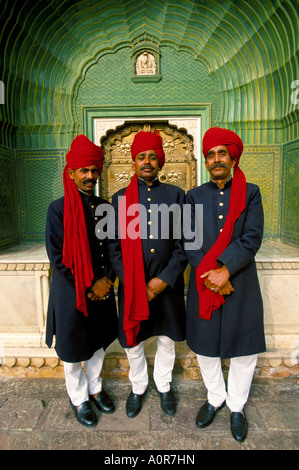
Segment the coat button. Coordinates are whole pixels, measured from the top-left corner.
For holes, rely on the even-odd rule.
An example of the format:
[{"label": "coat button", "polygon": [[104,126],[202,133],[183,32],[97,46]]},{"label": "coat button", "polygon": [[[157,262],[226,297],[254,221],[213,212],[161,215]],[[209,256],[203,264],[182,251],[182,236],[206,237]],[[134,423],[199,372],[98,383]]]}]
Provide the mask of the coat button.
[{"label": "coat button", "polygon": [[223,206],[224,204],[225,203],[221,202],[220,201],[219,206]]},{"label": "coat button", "polygon": [[223,219],[223,215],[219,215],[219,219]]},{"label": "coat button", "polygon": [[152,225],[152,221],[150,221],[149,220],[148,225]]},{"label": "coat button", "polygon": [[149,193],[151,190],[151,188],[148,188]]},{"label": "coat button", "polygon": [[149,235],[149,238],[152,239],[154,238],[154,235]]},{"label": "coat button", "polygon": [[152,213],[152,209],[148,209],[148,212],[151,213]]},{"label": "coat button", "polygon": [[152,199],[150,197],[146,199],[148,200],[147,201],[151,202]]},{"label": "coat button", "polygon": [[152,253],[156,252],[155,251],[155,249],[153,248],[149,251]]},{"label": "coat button", "polygon": [[220,191],[220,195],[224,195],[224,192],[222,191]]}]

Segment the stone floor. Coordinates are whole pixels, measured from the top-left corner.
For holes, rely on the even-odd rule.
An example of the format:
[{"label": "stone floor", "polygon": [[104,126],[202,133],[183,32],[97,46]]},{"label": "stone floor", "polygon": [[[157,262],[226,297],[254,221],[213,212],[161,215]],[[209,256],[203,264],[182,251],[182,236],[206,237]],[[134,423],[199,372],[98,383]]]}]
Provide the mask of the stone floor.
[{"label": "stone floor", "polygon": [[270,379],[258,378],[254,379],[246,410],[249,423],[249,432],[246,441],[242,444],[235,442],[231,435],[229,421],[229,411],[226,407],[220,411],[212,425],[205,429],[198,429],[195,425],[195,418],[198,410],[205,400],[205,390],[202,381],[175,379],[173,385],[173,389],[179,401],[176,415],[172,417],[165,415],[160,408],[160,399],[151,381],[141,413],[134,419],[127,418],[125,411],[125,403],[131,387],[126,379],[105,380],[105,388],[115,399],[117,408],[115,413],[111,415],[98,414],[99,420],[97,427],[90,429],[81,426],[76,420],[70,408],[63,378],[13,378],[0,376],[0,450],[103,450],[106,459],[116,455],[114,451],[127,451],[126,455],[134,455],[134,451],[146,451],[173,454],[179,452],[181,456],[198,456],[198,450],[299,450],[299,379]]}]

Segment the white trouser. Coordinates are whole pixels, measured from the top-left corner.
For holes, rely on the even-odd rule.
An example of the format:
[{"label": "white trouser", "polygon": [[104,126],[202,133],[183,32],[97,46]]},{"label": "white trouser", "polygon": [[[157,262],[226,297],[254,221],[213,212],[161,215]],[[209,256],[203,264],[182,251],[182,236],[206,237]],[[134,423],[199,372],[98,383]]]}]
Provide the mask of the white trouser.
[{"label": "white trouser", "polygon": [[209,403],[215,407],[219,407],[225,400],[227,405],[232,412],[240,412],[247,401],[257,360],[257,355],[244,356],[231,358],[226,390],[225,384],[222,371],[220,358],[216,358],[197,355],[198,362],[204,382],[208,392],[207,396]]},{"label": "white trouser", "polygon": [[73,405],[78,406],[89,399],[89,395],[98,394],[102,389],[102,380],[100,376],[105,356],[105,350],[102,348],[95,352],[91,359],[88,360],[83,363],[84,371],[81,362],[73,363],[63,362],[64,367],[65,377],[67,391]]},{"label": "white trouser", "polygon": [[[170,390],[170,384],[172,380],[172,374],[175,358],[175,342],[166,336],[157,336],[157,349],[155,357],[153,377],[156,385],[159,392],[164,393]],[[143,342],[132,348],[126,348],[125,350],[130,364],[129,379],[132,384],[132,391],[136,394],[143,394],[146,390],[149,381],[147,363],[144,351],[144,345]]]}]

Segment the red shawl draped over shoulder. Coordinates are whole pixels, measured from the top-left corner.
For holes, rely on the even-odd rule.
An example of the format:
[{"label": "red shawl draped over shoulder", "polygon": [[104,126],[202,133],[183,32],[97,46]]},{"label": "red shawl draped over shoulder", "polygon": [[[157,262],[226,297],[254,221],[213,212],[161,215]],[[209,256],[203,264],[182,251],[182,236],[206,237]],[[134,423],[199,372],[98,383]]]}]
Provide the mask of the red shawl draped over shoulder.
[{"label": "red shawl draped over shoulder", "polygon": [[65,266],[70,269],[75,276],[76,296],[76,308],[87,316],[87,310],[85,294],[87,288],[91,287],[94,275],[92,266],[89,242],[81,197],[75,183],[68,175],[68,169],[74,169],[83,168],[96,165],[100,173],[103,167],[103,150],[92,142],[84,135],[78,135],[72,143],[69,151],[66,156],[66,164],[63,175],[64,193],[64,227],[63,256],[62,261]]},{"label": "red shawl draped over shoulder", "polygon": [[231,156],[236,162],[232,182],[229,209],[222,232],[221,231],[215,243],[206,254],[196,270],[196,280],[199,299],[199,317],[210,321],[212,312],[225,303],[224,296],[217,293],[207,288],[204,284],[205,279],[201,279],[201,275],[207,271],[219,268],[217,260],[221,254],[226,248],[229,245],[233,231],[235,222],[238,218],[245,207],[246,199],[246,179],[244,174],[239,167],[239,162],[243,149],[243,143],[237,134],[230,130],[215,127],[208,130],[205,134],[203,140],[203,152],[205,159],[211,148],[222,145],[226,145]]},{"label": "red shawl draped over shoulder", "polygon": [[[148,319],[149,313],[149,309],[146,290],[141,234],[140,213],[131,215],[128,215],[128,208],[134,204],[139,204],[138,183],[137,177],[135,174],[120,201],[119,210],[119,219],[121,239],[121,245],[124,274],[124,314],[123,327],[126,337],[128,346],[135,346],[137,335],[139,331],[141,321]],[[138,154],[150,150],[155,150],[158,158],[160,169],[164,165],[165,159],[162,139],[158,131],[150,132],[140,131],[135,137],[131,147],[131,153],[133,161]],[[132,220],[136,221],[136,216],[138,219],[139,232],[132,237],[127,230]]]}]

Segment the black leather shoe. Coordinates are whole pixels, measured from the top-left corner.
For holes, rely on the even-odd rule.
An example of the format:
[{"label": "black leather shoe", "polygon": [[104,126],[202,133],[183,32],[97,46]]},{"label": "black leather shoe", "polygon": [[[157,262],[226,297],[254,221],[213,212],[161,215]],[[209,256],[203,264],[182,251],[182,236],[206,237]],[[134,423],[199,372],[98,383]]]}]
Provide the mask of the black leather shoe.
[{"label": "black leather shoe", "polygon": [[213,421],[217,412],[221,410],[224,406],[225,405],[225,401],[217,408],[213,407],[207,400],[206,402],[199,410],[196,419],[196,424],[199,428],[203,428],[209,426]]},{"label": "black leather shoe", "polygon": [[163,393],[159,392],[160,394],[161,403],[161,407],[165,413],[172,416],[175,414],[176,410],[176,401],[173,393],[172,390],[167,391],[169,392],[165,392]]},{"label": "black leather shoe", "polygon": [[235,440],[239,442],[243,442],[246,438],[248,430],[248,425],[246,417],[244,412],[232,412],[231,415],[231,431],[233,436]]},{"label": "black leather shoe", "polygon": [[82,404],[77,407],[73,405],[71,401],[70,400],[70,404],[73,411],[78,422],[84,426],[89,427],[93,427],[97,425],[98,421],[96,416],[92,408],[90,401],[83,402]]},{"label": "black leather shoe", "polygon": [[126,413],[129,418],[132,418],[137,416],[141,410],[142,406],[142,400],[145,394],[135,394],[131,391],[126,403]]},{"label": "black leather shoe", "polygon": [[98,409],[102,412],[108,414],[112,414],[115,410],[115,406],[112,400],[108,394],[103,390],[99,392],[96,398],[94,396],[90,396],[90,398],[95,404]]}]

